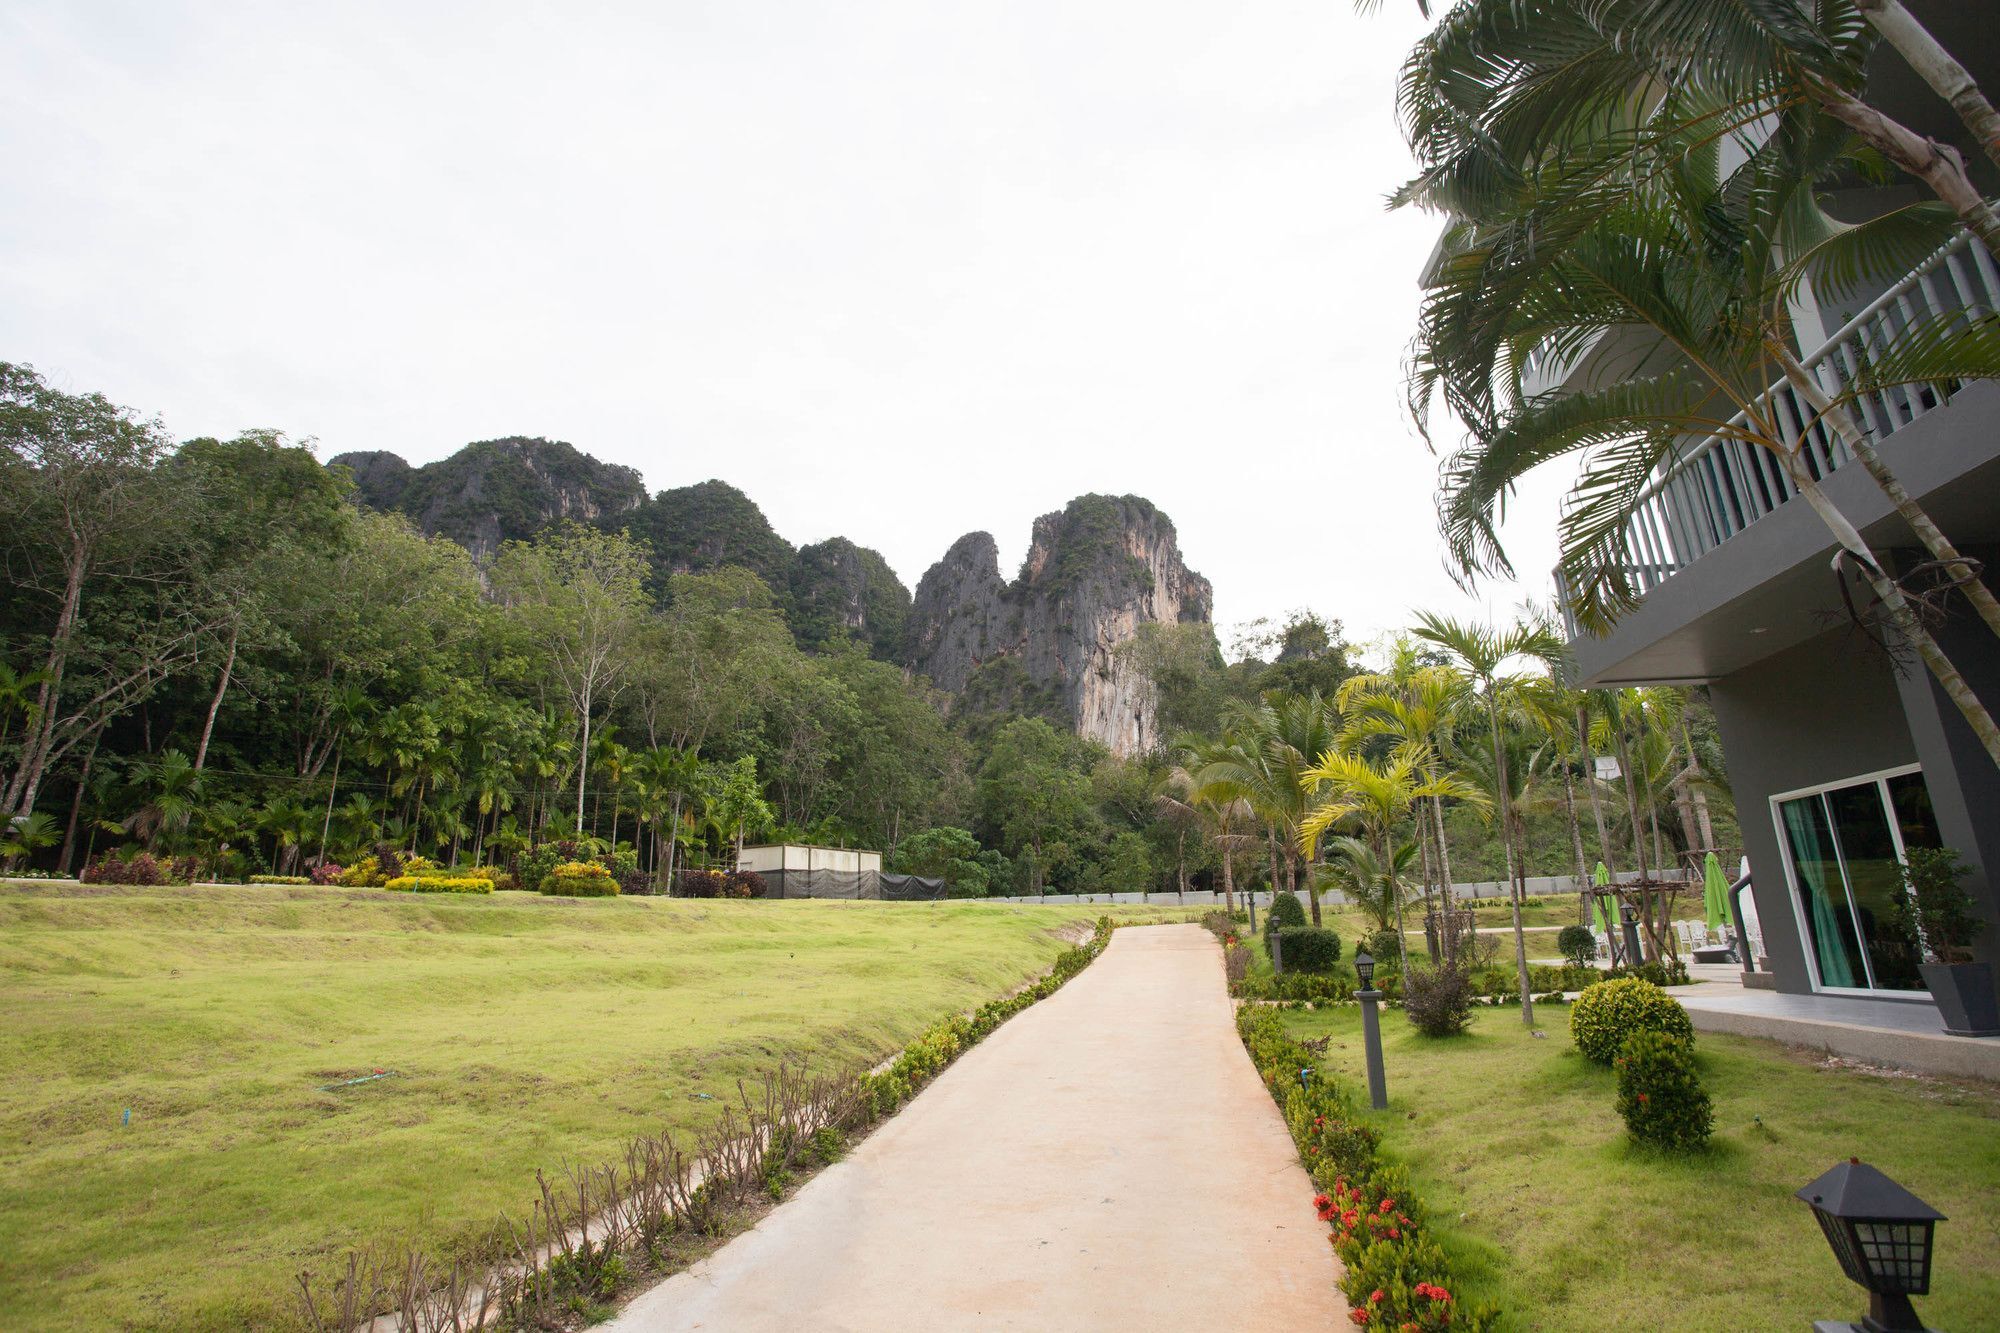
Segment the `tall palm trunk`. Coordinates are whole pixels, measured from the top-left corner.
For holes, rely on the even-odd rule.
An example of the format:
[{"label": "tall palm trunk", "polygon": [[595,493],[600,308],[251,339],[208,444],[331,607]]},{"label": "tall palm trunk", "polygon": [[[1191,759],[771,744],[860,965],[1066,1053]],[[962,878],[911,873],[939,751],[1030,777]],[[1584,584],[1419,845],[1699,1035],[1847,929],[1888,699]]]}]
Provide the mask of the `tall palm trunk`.
[{"label": "tall palm trunk", "polygon": [[[1838,545],[1855,561],[1898,633],[1911,645],[1966,720],[1995,765],[2000,767],[2000,728],[1956,667],[1919,619],[1899,585],[1888,576],[1853,523],[1832,503],[1795,450],[1780,455],[1797,490],[1832,532]],[[1793,385],[1811,403],[1818,389],[1786,349],[1780,358]]]},{"label": "tall palm trunk", "polygon": [[1560,764],[1562,775],[1566,818],[1570,833],[1578,886],[1579,924],[1589,926],[1589,889],[1592,879],[1587,865],[1575,795],[1574,777],[1567,764]]},{"label": "tall palm trunk", "polygon": [[1435,844],[1438,856],[1440,911],[1438,931],[1443,960],[1448,965],[1454,965],[1457,957],[1457,942],[1455,917],[1455,893],[1441,796],[1432,796],[1430,803],[1430,810],[1435,832]]},{"label": "tall palm trunk", "polygon": [[1937,95],[1951,106],[1995,165],[2000,167],[2000,115],[1968,71],[1930,33],[1928,29],[1897,0],[1856,0],[1856,8]]},{"label": "tall palm trunk", "polygon": [[319,861],[325,862],[330,825],[343,755],[341,746],[336,742],[335,759],[328,799],[323,816],[321,835],[319,843]]},{"label": "tall palm trunk", "polygon": [[1533,1009],[1522,913],[1522,886],[1518,871],[1511,831],[1513,817],[1508,766],[1501,738],[1497,700],[1492,693],[1498,685],[1489,679],[1488,702],[1489,723],[1493,752],[1496,794],[1499,805],[1506,865],[1509,881],[1519,987],[1524,1025],[1533,1028]]},{"label": "tall palm trunk", "polygon": [[1624,712],[1621,708],[1612,731],[1613,738],[1626,792],[1631,835],[1631,845],[1639,876],[1639,890],[1644,948],[1651,950],[1651,959],[1658,959],[1658,940],[1652,925],[1652,877],[1645,848],[1645,834],[1640,821],[1640,807],[1629,747],[1625,734]]}]

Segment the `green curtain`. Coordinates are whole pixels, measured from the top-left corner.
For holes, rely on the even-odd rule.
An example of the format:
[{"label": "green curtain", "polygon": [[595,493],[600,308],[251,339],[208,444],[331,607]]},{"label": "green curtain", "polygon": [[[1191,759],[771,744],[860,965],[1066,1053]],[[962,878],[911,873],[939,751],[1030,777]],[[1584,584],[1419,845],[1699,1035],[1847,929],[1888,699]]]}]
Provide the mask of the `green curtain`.
[{"label": "green curtain", "polygon": [[1836,866],[1834,855],[1812,814],[1818,796],[1785,802],[1780,806],[1792,846],[1793,858],[1808,900],[1822,986],[1852,988],[1857,985],[1829,895],[1839,891],[1844,910],[1845,894],[1843,885],[1829,882],[1828,871]]}]

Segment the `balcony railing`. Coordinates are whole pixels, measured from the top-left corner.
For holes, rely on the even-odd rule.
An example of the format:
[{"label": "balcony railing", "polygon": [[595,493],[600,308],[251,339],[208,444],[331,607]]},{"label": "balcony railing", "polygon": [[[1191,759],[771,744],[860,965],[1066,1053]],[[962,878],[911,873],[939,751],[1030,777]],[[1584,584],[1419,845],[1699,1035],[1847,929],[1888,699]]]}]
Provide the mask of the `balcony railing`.
[{"label": "balcony railing", "polygon": [[[1620,542],[1619,557],[1636,590],[1643,596],[1701,556],[1792,498],[1797,491],[1780,462],[1767,450],[1725,433],[1681,441],[1643,494]],[[1803,363],[1829,396],[1849,394],[1874,350],[1887,346],[1922,316],[1964,309],[1976,315],[2000,311],[2000,271],[1991,255],[1967,233],[1962,233],[1856,315]],[[1799,450],[1809,474],[1821,479],[1852,459],[1850,451],[1786,381],[1780,379],[1760,401],[1789,447]],[[1863,392],[1848,402],[1859,426],[1878,442],[1950,400],[1953,385],[1894,386]],[[1572,638],[1578,630],[1563,582],[1558,574],[1558,595]],[[1732,428],[1746,424],[1747,412],[1733,418]]]}]

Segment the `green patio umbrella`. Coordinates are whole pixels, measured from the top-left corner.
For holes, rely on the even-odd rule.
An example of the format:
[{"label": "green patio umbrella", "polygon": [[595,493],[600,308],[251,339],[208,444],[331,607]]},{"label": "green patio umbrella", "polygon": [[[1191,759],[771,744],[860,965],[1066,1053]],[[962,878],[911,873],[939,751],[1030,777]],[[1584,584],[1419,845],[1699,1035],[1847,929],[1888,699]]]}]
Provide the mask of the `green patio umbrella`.
[{"label": "green patio umbrella", "polygon": [[[1611,906],[1612,898],[1596,895],[1593,904],[1594,918],[1599,930],[1605,933],[1608,938],[1614,938],[1617,925],[1615,909]],[[1601,859],[1596,866],[1593,877],[1595,886],[1605,887],[1611,884],[1611,875],[1607,865]]]},{"label": "green patio umbrella", "polygon": [[1729,917],[1728,892],[1729,886],[1723,870],[1715,853],[1711,851],[1706,855],[1704,863],[1704,901],[1706,924],[1711,931],[1719,929],[1726,923]]}]

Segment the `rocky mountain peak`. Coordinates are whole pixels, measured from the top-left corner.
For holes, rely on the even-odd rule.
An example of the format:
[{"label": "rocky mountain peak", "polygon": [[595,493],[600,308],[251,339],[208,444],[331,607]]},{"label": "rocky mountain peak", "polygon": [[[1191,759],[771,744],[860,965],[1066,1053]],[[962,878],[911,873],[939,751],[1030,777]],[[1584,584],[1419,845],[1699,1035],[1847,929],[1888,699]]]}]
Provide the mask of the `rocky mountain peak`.
[{"label": "rocky mountain peak", "polygon": [[910,616],[910,665],[951,694],[979,693],[983,682],[1005,678],[1013,694],[1026,691],[1064,716],[1079,733],[1125,755],[1157,744],[1151,684],[1116,653],[1146,623],[1207,623],[1213,611],[1209,581],[1185,566],[1171,521],[1143,497],[1087,495],[1035,520],[1029,552],[1014,583],[1000,577],[996,544],[990,534],[977,532],[961,537],[919,583]]}]

